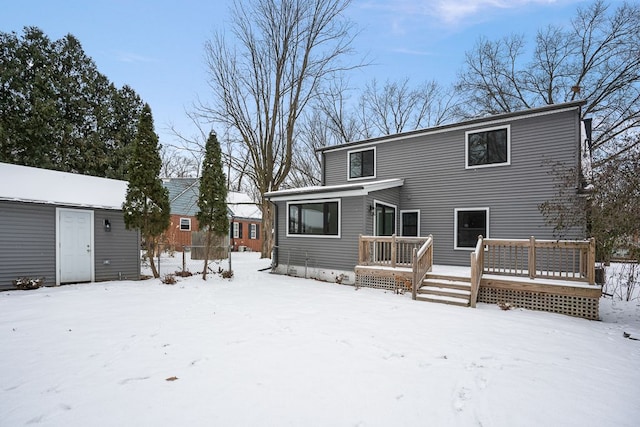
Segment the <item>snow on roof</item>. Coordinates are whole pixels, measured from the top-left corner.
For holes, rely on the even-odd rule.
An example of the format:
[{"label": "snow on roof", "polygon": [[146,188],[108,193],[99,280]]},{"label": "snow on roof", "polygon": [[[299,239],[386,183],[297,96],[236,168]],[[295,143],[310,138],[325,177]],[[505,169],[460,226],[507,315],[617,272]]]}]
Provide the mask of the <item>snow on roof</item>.
[{"label": "snow on roof", "polygon": [[124,181],[63,172],[37,168],[4,163],[0,163],[0,200],[6,200],[37,203],[41,203],[112,209],[121,209],[122,204],[125,200],[128,183]]},{"label": "snow on roof", "polygon": [[239,218],[256,219],[261,219],[261,211],[254,201],[245,193],[235,192],[229,191],[227,197],[227,204],[229,209],[232,213],[233,217]]}]

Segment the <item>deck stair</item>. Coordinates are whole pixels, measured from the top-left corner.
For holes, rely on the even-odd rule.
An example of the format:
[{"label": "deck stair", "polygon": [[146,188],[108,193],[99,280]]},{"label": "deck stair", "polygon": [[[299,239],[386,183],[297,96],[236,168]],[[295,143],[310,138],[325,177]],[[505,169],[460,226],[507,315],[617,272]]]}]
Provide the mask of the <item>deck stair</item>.
[{"label": "deck stair", "polygon": [[471,286],[469,277],[442,275],[440,274],[428,273],[421,286],[417,291],[416,299],[431,302],[435,302],[468,307],[470,304]]}]

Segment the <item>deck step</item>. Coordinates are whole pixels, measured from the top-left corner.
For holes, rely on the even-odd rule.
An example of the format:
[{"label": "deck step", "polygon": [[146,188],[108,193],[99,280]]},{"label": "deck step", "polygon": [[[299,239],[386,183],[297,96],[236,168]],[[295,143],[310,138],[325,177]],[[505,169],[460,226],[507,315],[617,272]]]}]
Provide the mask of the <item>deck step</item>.
[{"label": "deck step", "polygon": [[469,281],[454,280],[448,279],[439,279],[427,278],[423,280],[422,287],[426,286],[430,286],[443,288],[465,290],[470,290],[471,285]]},{"label": "deck step", "polygon": [[471,286],[469,279],[464,277],[458,277],[428,274],[423,281],[421,286],[417,291],[416,300],[447,304],[466,307],[470,306]]},{"label": "deck step", "polygon": [[470,305],[468,298],[459,298],[450,296],[446,296],[429,294],[426,297],[425,294],[419,294],[416,298],[416,300],[424,301],[429,302],[442,303],[452,305],[467,307]]},{"label": "deck step", "polygon": [[469,298],[471,294],[470,286],[466,289],[462,289],[442,287],[430,285],[428,286],[423,286],[417,290],[417,293],[422,294],[440,295],[464,298]]}]

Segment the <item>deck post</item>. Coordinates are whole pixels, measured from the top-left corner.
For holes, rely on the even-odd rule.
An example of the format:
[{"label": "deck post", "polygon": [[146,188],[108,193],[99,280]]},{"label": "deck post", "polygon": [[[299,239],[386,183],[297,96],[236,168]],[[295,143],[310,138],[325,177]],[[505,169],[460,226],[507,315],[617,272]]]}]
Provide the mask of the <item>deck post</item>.
[{"label": "deck post", "polygon": [[396,244],[396,236],[395,232],[392,236],[391,249],[391,267],[395,268],[396,266],[396,255],[397,251]]},{"label": "deck post", "polygon": [[412,252],[412,268],[413,272],[412,283],[412,300],[416,300],[417,291],[418,285],[418,276],[417,255],[418,249],[414,248]]},{"label": "deck post", "polygon": [[531,235],[529,243],[528,265],[529,273],[529,277],[534,280],[536,276],[536,248],[535,237]]},{"label": "deck post", "polygon": [[587,277],[589,285],[595,285],[595,259],[596,253],[595,242],[595,238],[589,238],[589,247],[587,267]]}]

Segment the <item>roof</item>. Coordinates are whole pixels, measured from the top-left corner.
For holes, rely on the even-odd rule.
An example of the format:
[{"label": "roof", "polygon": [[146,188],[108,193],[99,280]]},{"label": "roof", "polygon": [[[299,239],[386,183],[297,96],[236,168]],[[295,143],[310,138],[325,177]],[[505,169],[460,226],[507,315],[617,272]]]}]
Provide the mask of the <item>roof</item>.
[{"label": "roof", "polygon": [[[195,216],[198,211],[197,203],[199,195],[199,178],[163,178],[163,186],[168,189],[172,214],[190,216]],[[245,193],[229,191],[227,195],[227,206],[230,217],[261,220],[261,211],[255,202]]]},{"label": "roof", "polygon": [[521,119],[536,116],[551,114],[564,111],[579,110],[582,106],[586,104],[585,100],[547,105],[546,106],[519,111],[499,114],[478,118],[471,119],[450,124],[389,135],[358,141],[350,142],[318,148],[316,151],[321,152],[347,149],[354,146],[374,144],[396,140],[399,140],[458,129],[503,122],[509,120]]},{"label": "roof", "polygon": [[376,181],[327,186],[314,186],[282,190],[265,193],[265,197],[273,201],[279,201],[294,200],[303,198],[307,200],[314,199],[320,199],[334,197],[343,197],[367,195],[371,192],[402,186],[404,183],[404,179],[398,178],[389,179]]},{"label": "roof", "polygon": [[121,210],[126,197],[128,182],[124,181],[71,173],[24,166],[4,163],[0,163],[0,200],[40,203]]}]

